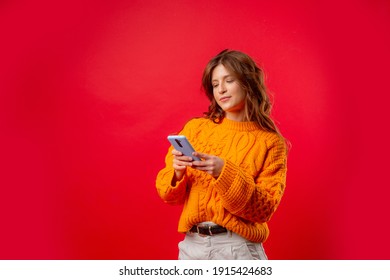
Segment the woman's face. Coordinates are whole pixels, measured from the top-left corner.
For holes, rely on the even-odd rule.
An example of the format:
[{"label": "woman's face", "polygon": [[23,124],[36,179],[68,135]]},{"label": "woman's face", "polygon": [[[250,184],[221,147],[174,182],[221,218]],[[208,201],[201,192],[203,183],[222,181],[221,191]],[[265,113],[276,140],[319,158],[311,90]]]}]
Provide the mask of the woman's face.
[{"label": "woman's face", "polygon": [[216,101],[219,106],[223,109],[225,113],[225,117],[231,120],[240,121],[244,121],[245,111],[245,102],[246,94],[234,74],[227,69],[221,64],[217,65],[212,72],[212,78],[213,94]]}]

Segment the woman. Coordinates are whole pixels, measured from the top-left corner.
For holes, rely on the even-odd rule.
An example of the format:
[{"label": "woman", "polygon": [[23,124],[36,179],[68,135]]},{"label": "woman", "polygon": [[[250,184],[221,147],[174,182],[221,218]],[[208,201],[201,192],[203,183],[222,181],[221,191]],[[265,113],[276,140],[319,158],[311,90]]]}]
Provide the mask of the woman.
[{"label": "woman", "polygon": [[166,202],[173,205],[184,204],[179,222],[178,231],[186,234],[184,240],[179,243],[179,259],[267,259],[262,244],[270,234],[267,224],[279,204],[285,188],[287,151],[285,141],[270,116],[271,105],[266,91],[263,72],[248,55],[238,51],[225,50],[210,60],[203,73],[202,86],[210,102],[209,110],[204,117],[190,120],[179,134],[186,136],[196,151],[193,155],[203,160],[194,162],[191,157],[185,156],[171,146],[166,157],[166,166],[157,175],[156,185],[159,196]]}]

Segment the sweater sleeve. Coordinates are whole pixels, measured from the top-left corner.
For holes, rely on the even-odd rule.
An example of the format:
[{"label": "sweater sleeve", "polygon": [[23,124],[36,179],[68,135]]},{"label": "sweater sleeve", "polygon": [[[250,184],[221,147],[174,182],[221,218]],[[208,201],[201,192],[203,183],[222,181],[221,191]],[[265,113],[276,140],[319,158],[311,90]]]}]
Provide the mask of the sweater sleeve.
[{"label": "sweater sleeve", "polygon": [[[156,186],[158,194],[164,202],[174,205],[183,204],[186,197],[188,176],[187,171],[180,181],[176,181],[173,185],[174,174],[173,163],[173,157],[172,153],[173,147],[171,146],[168,150],[168,152],[165,158],[165,167],[158,172],[156,180]],[[191,128],[194,124],[193,125],[194,121],[189,121],[182,130],[179,134],[189,137],[191,136]]]},{"label": "sweater sleeve", "polygon": [[169,204],[176,205],[184,203],[186,191],[187,179],[186,173],[181,180],[177,181],[173,185],[174,174],[174,170],[172,166],[173,161],[173,157],[171,153],[173,148],[170,147],[167,154],[165,161],[166,166],[157,174],[156,183],[157,192],[163,201]]},{"label": "sweater sleeve", "polygon": [[287,166],[286,165],[287,159],[285,141],[278,137],[273,140],[268,148],[267,154],[263,166],[258,175],[254,178],[243,169],[231,162],[227,160],[223,170],[219,178],[214,182],[214,186],[221,195],[223,205],[230,213],[250,221],[261,223],[269,221],[279,204],[285,188]]}]

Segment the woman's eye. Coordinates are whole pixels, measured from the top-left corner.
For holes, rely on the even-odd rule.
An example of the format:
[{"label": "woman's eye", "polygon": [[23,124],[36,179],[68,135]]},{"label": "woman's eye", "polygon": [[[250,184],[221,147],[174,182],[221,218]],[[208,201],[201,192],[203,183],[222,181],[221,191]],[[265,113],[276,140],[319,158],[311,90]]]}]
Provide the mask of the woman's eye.
[{"label": "woman's eye", "polygon": [[235,81],[234,80],[226,80],[227,83],[231,83]]},{"label": "woman's eye", "polygon": [[213,84],[212,87],[214,88],[218,87],[218,84]]}]

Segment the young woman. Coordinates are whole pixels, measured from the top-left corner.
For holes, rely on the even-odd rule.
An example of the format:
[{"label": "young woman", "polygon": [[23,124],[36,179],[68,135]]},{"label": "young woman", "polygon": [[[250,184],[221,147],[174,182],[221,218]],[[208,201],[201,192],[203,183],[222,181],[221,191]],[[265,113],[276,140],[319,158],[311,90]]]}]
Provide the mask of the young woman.
[{"label": "young woman", "polygon": [[249,56],[239,51],[225,50],[210,60],[203,73],[202,85],[210,103],[209,109],[204,117],[190,120],[179,134],[186,136],[196,151],[193,155],[203,160],[195,161],[170,147],[166,159],[166,166],[157,175],[156,185],[159,196],[166,202],[173,205],[184,204],[179,222],[178,231],[186,234],[184,240],[179,243],[179,259],[267,259],[262,244],[267,238],[269,234],[267,223],[278,206],[285,188],[287,151],[285,141],[270,116],[271,105],[264,82],[263,72]]}]

